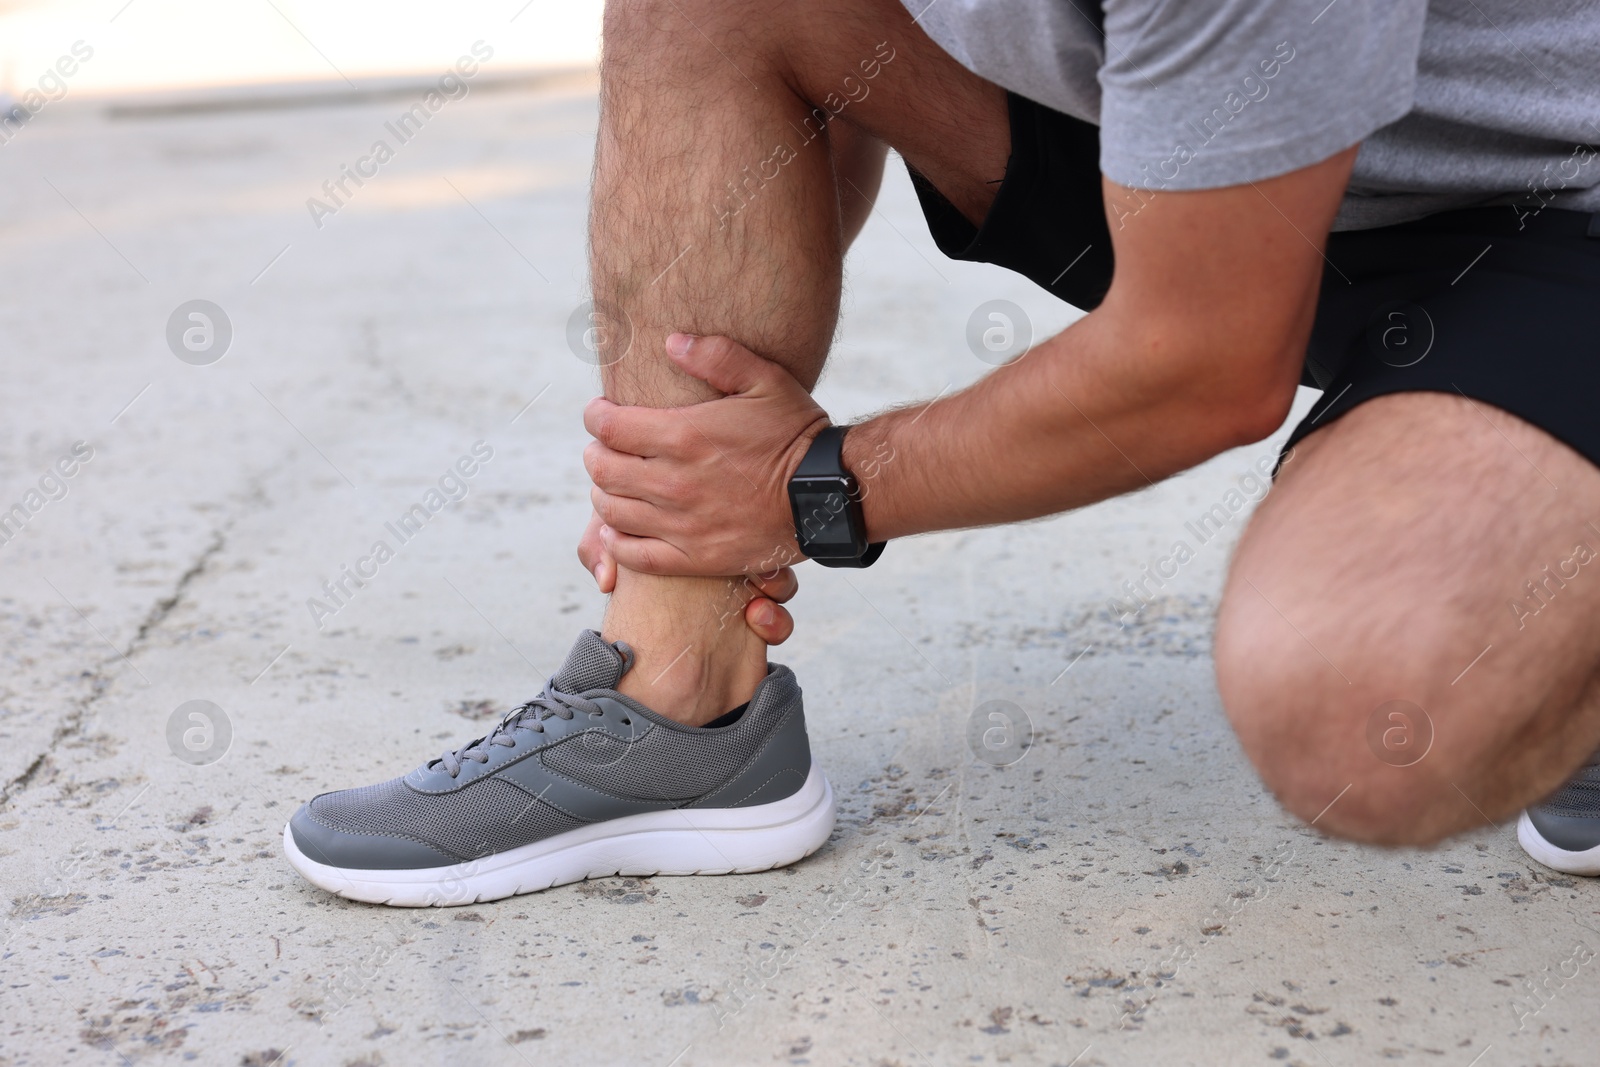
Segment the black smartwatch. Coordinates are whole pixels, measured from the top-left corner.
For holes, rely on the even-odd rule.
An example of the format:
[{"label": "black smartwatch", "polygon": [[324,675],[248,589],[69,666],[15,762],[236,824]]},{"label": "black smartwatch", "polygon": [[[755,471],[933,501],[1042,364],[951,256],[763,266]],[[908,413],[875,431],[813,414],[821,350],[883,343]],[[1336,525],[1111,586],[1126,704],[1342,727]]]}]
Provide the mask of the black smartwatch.
[{"label": "black smartwatch", "polygon": [[821,565],[831,567],[868,567],[881,555],[886,542],[868,543],[859,481],[842,465],[842,444],[848,427],[829,426],[817,435],[787,485],[799,548],[805,555]]}]

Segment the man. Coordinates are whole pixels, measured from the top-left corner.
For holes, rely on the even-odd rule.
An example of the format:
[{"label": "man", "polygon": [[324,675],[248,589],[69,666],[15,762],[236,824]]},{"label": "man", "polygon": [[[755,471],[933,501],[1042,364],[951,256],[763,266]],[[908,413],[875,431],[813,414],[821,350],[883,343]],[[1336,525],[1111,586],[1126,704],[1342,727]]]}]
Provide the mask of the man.
[{"label": "man", "polygon": [[[1236,550],[1215,628],[1220,695],[1247,753],[1285,807],[1335,835],[1377,843],[1428,843],[1526,808],[1519,838],[1539,860],[1565,870],[1600,874],[1600,769],[1590,767],[1541,807],[1600,744],[1600,429],[1591,402],[1600,392],[1600,159],[1600,83],[1593,71],[1600,10],[1582,2],[1233,0],[1201,5],[1145,0],[935,0],[778,3],[773,0],[615,0],[607,7],[591,262],[607,394],[586,412],[596,515],[581,553],[612,598],[602,636],[586,633],[543,693],[482,738],[387,784],[319,796],[285,828],[289,856],[317,884],[359,899],[438,904],[505,895],[596,874],[746,870],[795,861],[822,843],[832,822],[832,794],[810,757],[795,678],[766,662],[764,641],[785,637],[794,559],[865,565],[895,537],[1033,518],[1131,491],[1277,430],[1302,379],[1325,390]],[[1093,311],[958,395],[885,413],[840,433],[810,398],[836,324],[843,254],[868,213],[889,145],[906,161],[936,239],[946,254],[1001,263]]]}]

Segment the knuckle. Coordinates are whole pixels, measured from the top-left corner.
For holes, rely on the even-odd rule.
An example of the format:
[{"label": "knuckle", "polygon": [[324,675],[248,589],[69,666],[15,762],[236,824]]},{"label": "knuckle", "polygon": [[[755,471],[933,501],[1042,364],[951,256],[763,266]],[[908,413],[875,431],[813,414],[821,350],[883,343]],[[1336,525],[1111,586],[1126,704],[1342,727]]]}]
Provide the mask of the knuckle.
[{"label": "knuckle", "polygon": [[696,457],[696,446],[699,442],[699,437],[685,422],[680,422],[667,428],[663,433],[663,445],[674,455],[690,458]]},{"label": "knuckle", "polygon": [[678,476],[669,476],[662,479],[660,486],[660,494],[663,499],[679,507],[690,507],[698,497],[694,481]]},{"label": "knuckle", "polygon": [[617,433],[616,418],[611,412],[600,412],[593,415],[591,431],[596,440],[608,446],[614,445]]}]

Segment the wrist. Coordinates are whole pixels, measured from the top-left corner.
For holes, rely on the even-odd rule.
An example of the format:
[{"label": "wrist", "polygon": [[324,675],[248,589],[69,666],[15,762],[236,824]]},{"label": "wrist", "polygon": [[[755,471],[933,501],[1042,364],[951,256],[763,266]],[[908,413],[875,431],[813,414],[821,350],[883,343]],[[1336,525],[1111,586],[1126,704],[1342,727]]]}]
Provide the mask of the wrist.
[{"label": "wrist", "polygon": [[872,542],[886,541],[907,533],[897,528],[890,489],[890,474],[896,459],[895,450],[888,438],[883,416],[862,423],[851,425],[844,439],[841,457],[844,466],[854,477],[859,486],[861,505],[868,538]]}]

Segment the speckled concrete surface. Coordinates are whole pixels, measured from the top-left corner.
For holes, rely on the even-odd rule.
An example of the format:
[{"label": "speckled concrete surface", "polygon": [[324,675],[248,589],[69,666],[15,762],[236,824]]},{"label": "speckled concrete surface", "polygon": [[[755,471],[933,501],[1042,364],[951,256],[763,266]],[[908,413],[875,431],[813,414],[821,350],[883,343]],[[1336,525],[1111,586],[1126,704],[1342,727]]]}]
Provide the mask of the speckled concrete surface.
[{"label": "speckled concrete surface", "polygon": [[[1184,529],[1271,449],[1247,449],[1128,499],[1025,527],[928,537],[896,546],[861,575],[805,569],[797,637],[779,653],[806,686],[814,747],[841,798],[836,836],[810,861],[780,872],[715,879],[611,879],[461,910],[393,911],[341,902],[298,881],[279,851],[284,818],[311,793],[388,777],[473,734],[491,712],[526,697],[602,604],[570,551],[587,508],[579,414],[596,376],[567,349],[566,323],[583,292],[582,222],[595,110],[590,84],[555,91],[482,93],[452,104],[319,231],[303,202],[378,135],[399,104],[117,119],[69,100],[0,151],[5,419],[0,422],[0,503],[9,509],[81,440],[93,455],[0,551],[5,671],[0,677],[0,875],[6,891],[0,1063],[413,1064],[1297,1064],[1336,1067],[1386,1060],[1451,1067],[1595,1062],[1597,971],[1574,946],[1600,946],[1600,887],[1533,866],[1504,827],[1488,827],[1436,851],[1384,852],[1325,841],[1281,813],[1242,759],[1218,707],[1208,653],[1210,615],[1237,524],[1202,547]],[[993,297],[1020,303],[1044,333],[1071,314],[1003,272],[945,262],[933,250],[902,174],[894,175],[852,261],[843,337],[820,395],[838,416],[963,384],[986,370],[963,341],[967,315]],[[494,451],[462,502],[438,514],[319,630],[306,605],[478,441]],[[235,334],[225,358],[206,367],[178,361],[163,338],[173,308],[200,297],[223,307]],[[1010,767],[980,762],[967,742],[975,708],[1000,699],[1027,713],[1034,744]],[[1108,600],[1183,537],[1198,550],[1155,602],[1122,626]],[[222,709],[199,765],[175,757],[168,722],[196,699]]]}]

